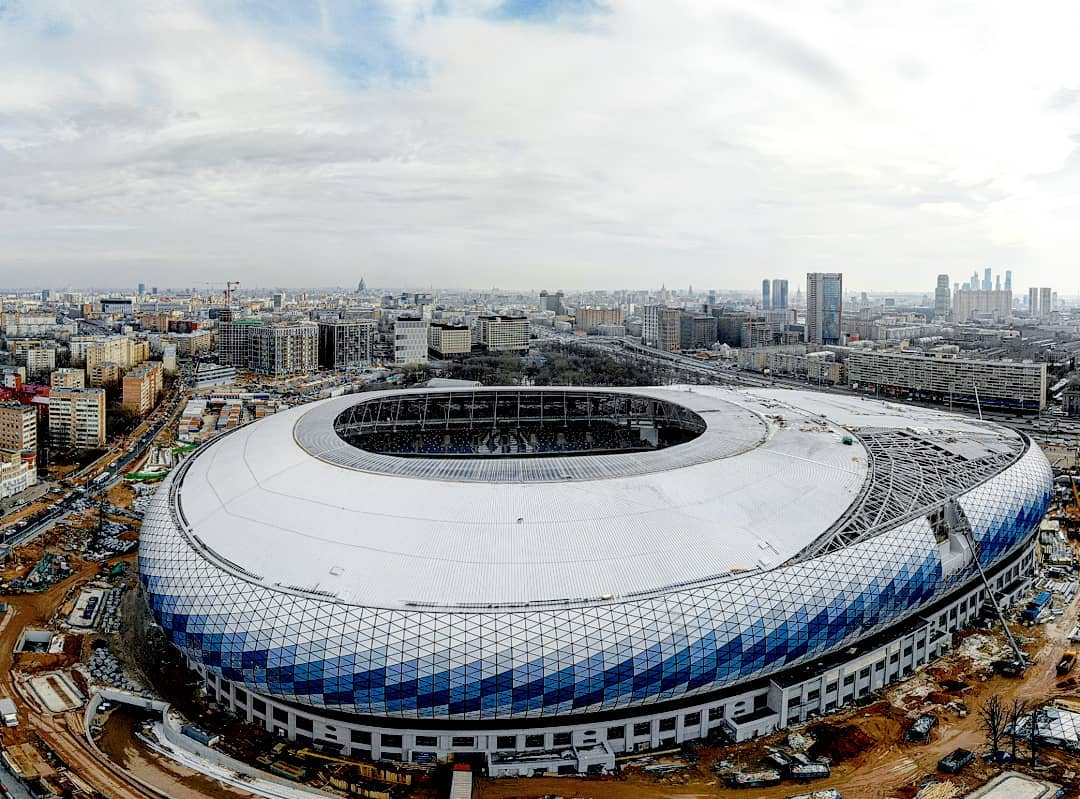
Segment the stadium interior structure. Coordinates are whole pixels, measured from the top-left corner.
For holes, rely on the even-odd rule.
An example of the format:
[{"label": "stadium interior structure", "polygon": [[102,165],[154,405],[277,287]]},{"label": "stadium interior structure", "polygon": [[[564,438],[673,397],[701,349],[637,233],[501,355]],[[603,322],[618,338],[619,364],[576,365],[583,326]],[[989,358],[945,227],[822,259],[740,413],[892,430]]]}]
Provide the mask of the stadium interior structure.
[{"label": "stadium interior structure", "polygon": [[481,754],[492,774],[607,770],[617,754],[705,737],[746,740],[868,699],[949,649],[952,633],[986,610],[981,565],[997,599],[1008,603],[1023,593],[1033,569],[1035,534],[1050,499],[1052,470],[1038,447],[1014,431],[961,415],[862,398],[786,389],[699,387],[438,389],[371,392],[304,405],[229,433],[200,447],[162,484],[143,522],[139,561],[144,594],[157,622],[201,676],[209,697],[266,729],[353,756],[422,762]]}]

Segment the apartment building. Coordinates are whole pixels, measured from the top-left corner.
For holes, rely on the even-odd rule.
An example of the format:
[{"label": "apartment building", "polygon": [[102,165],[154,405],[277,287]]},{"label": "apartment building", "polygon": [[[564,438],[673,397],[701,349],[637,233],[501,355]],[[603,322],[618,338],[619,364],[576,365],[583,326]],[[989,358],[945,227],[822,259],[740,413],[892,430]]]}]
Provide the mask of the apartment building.
[{"label": "apartment building", "polygon": [[161,362],[146,362],[123,376],[122,408],[143,417],[154,408],[159,400],[163,385],[163,366]]},{"label": "apartment building", "polygon": [[35,408],[31,405],[24,405],[14,401],[0,403],[0,450],[12,451],[22,453],[35,453],[37,448],[37,416]]},{"label": "apartment building", "polygon": [[584,306],[576,308],[575,315],[575,325],[577,329],[593,332],[602,325],[621,325],[623,321],[621,307],[605,308]]},{"label": "apartment building", "polygon": [[108,362],[116,363],[123,370],[130,369],[149,359],[150,350],[149,341],[125,336],[97,336],[95,337],[73,337],[70,346],[72,363],[84,364],[88,373],[96,364]]},{"label": "apartment building", "polygon": [[320,368],[325,369],[341,370],[353,367],[370,365],[373,359],[374,343],[377,331],[377,322],[372,319],[333,319],[318,321],[318,363]]},{"label": "apartment building", "polygon": [[318,326],[311,322],[292,322],[287,323],[250,326],[251,353],[247,368],[261,374],[273,376],[312,373],[318,370]]},{"label": "apartment building", "polygon": [[56,389],[51,392],[49,398],[49,439],[53,447],[73,447],[79,449],[102,448],[106,441],[106,424],[105,391],[101,388],[85,388],[81,389]]},{"label": "apartment building", "polygon": [[1045,408],[1047,391],[1047,363],[982,360],[897,351],[850,350],[845,352],[849,381],[864,390],[917,397],[948,404],[1038,410]]},{"label": "apartment building", "polygon": [[643,310],[642,340],[644,345],[665,351],[678,351],[681,343],[681,319],[682,311],[677,308],[669,308],[662,305],[647,305]]},{"label": "apartment building", "polygon": [[122,374],[120,367],[116,362],[101,362],[87,369],[89,387],[96,388],[104,388],[116,385],[120,381]]},{"label": "apartment building", "polygon": [[56,349],[52,347],[38,347],[26,350],[25,354],[27,371],[30,376],[42,376],[47,374],[56,368]]},{"label": "apartment building", "polygon": [[73,367],[64,367],[54,370],[50,375],[50,386],[53,388],[86,388],[86,375],[84,369]]},{"label": "apartment building", "polygon": [[429,349],[438,357],[443,358],[458,355],[465,355],[470,353],[472,348],[472,332],[467,325],[438,321],[430,323],[428,342]]}]

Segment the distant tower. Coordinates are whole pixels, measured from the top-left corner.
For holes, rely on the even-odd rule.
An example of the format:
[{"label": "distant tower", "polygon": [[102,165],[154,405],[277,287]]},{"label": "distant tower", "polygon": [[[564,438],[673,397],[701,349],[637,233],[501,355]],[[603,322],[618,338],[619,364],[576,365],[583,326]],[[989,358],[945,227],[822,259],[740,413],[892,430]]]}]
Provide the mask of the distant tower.
[{"label": "distant tower", "polygon": [[764,279],[762,282],[762,310],[771,310],[772,306],[771,297],[771,285],[770,280]]},{"label": "distant tower", "polygon": [[1007,291],[1011,291],[1012,287],[1012,274],[1011,270],[1006,270],[1005,272],[1004,289]]},{"label": "distant tower", "polygon": [[824,273],[807,273],[806,342],[827,345],[839,345],[841,338],[842,296],[842,273]]},{"label": "distant tower", "polygon": [[949,281],[949,274],[939,274],[937,278],[937,283],[934,298],[935,320],[943,320],[948,316],[950,304]]},{"label": "distant tower", "polygon": [[357,288],[357,293],[364,293],[366,290],[366,285],[365,281],[362,277],[359,281]]},{"label": "distant tower", "polygon": [[140,282],[137,286],[137,292],[140,297],[145,295],[145,284]]},{"label": "distant tower", "polygon": [[788,280],[784,279],[775,279],[772,281],[771,302],[771,309],[785,310],[788,309]]},{"label": "distant tower", "polygon": [[988,291],[992,289],[992,275],[991,268],[988,267],[984,269],[984,275],[982,285],[983,290]]}]

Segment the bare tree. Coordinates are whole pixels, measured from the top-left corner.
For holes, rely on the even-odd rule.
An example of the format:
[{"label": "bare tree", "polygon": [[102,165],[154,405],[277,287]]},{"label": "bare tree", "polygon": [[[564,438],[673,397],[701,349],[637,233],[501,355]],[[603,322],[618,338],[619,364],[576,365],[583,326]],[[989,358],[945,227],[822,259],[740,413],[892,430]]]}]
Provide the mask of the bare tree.
[{"label": "bare tree", "polygon": [[992,756],[997,760],[1008,714],[1008,710],[997,695],[993,695],[983,704],[979,711],[981,726],[987,736],[988,743],[990,744]]},{"label": "bare tree", "polygon": [[1017,759],[1017,749],[1019,734],[1017,729],[1021,719],[1027,713],[1028,705],[1024,700],[1014,698],[1008,710],[1008,717],[1009,733],[1011,744],[1011,756],[1014,763]]},{"label": "bare tree", "polygon": [[1037,708],[1032,710],[1028,731],[1028,742],[1030,750],[1030,767],[1035,768],[1037,764],[1038,730],[1039,717],[1045,712]]}]

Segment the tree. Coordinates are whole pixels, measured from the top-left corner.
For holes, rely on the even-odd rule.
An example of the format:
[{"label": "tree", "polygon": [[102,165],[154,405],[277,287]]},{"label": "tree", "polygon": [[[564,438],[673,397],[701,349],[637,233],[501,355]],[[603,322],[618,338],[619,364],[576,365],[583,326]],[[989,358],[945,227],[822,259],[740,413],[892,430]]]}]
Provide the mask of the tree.
[{"label": "tree", "polygon": [[1026,702],[1017,698],[1014,698],[1008,710],[1008,717],[1009,733],[1011,744],[1011,756],[1014,763],[1017,759],[1017,747],[1019,736],[1017,728],[1022,718],[1027,712],[1028,707]]},{"label": "tree", "polygon": [[992,756],[996,759],[1000,752],[1000,746],[1008,713],[1007,709],[998,696],[994,695],[982,705],[979,711],[979,716],[982,730],[986,733]]}]

